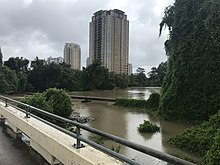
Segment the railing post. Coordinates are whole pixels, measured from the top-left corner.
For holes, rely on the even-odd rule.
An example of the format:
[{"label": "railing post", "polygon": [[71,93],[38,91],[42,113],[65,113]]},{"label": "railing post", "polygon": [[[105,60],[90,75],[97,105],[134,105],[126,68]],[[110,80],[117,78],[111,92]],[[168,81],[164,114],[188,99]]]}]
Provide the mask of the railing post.
[{"label": "railing post", "polygon": [[74,146],[74,148],[78,149],[86,146],[84,146],[84,145],[80,143],[80,138],[79,140],[80,132],[80,127],[78,126],[76,126],[76,143],[72,146]]},{"label": "railing post", "polygon": [[8,107],[8,101],[9,100],[5,99],[5,107]]},{"label": "railing post", "polygon": [[29,114],[31,114],[27,111],[29,110],[27,108],[25,111],[26,116],[25,114],[25,118],[30,118]]}]

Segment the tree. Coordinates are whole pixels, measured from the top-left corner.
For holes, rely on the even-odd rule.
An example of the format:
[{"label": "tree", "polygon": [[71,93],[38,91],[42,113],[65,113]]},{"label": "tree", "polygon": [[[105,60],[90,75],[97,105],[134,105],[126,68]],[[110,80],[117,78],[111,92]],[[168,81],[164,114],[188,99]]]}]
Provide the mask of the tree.
[{"label": "tree", "polygon": [[138,73],[136,74],[141,74],[145,73],[145,69],[140,67],[138,67],[136,71]]},{"label": "tree", "polygon": [[137,86],[147,86],[147,78],[145,74],[145,69],[140,67],[135,71],[137,72],[136,75],[136,79],[139,85]]},{"label": "tree", "polygon": [[13,71],[9,68],[5,66],[0,66],[0,93],[16,92],[17,91],[18,83],[18,79],[15,72]]},{"label": "tree", "polygon": [[9,57],[9,60],[4,62],[4,65],[15,71],[17,73],[23,73],[27,71],[28,69],[29,60],[25,59],[22,58],[24,57],[18,58],[20,57],[13,58],[15,57],[11,57],[10,59]]},{"label": "tree", "polygon": [[113,89],[114,86],[113,81],[114,81],[113,76],[109,73],[108,69],[103,66],[102,65],[100,61],[96,61],[92,63],[94,64],[89,65],[88,67],[83,69],[82,74],[82,89],[85,90],[103,89]]},{"label": "tree", "polygon": [[220,57],[220,13],[219,15],[220,4],[220,0],[176,0],[175,5],[166,8],[164,17],[160,25],[160,34],[164,25],[169,26],[169,38],[165,43],[166,53],[168,56],[168,70],[162,87],[159,111],[159,114],[165,118],[175,120],[186,120],[190,121],[201,120],[206,120],[220,109],[220,71],[220,63],[219,65]]},{"label": "tree", "polygon": [[[37,93],[33,95],[25,97],[21,101],[25,103],[41,109],[48,112],[53,113],[60,116],[68,118],[72,111],[72,101],[70,96],[63,90],[62,89],[50,88],[49,90],[48,88],[45,92],[41,93]],[[49,120],[47,119],[49,118],[42,114],[35,112],[31,112],[43,118]],[[20,107],[25,109],[27,107],[22,106]],[[49,119],[50,122],[52,120],[50,119]]]},{"label": "tree", "polygon": [[28,84],[32,84],[28,86],[32,86],[36,91],[41,92],[45,90],[47,88],[44,86],[48,85],[45,83],[45,68],[46,62],[43,60],[38,59],[38,57],[35,57],[37,58],[33,61],[31,61],[31,69],[29,73],[27,78]]},{"label": "tree", "polygon": [[31,68],[33,68],[29,71],[28,78],[28,85],[32,85],[36,91],[40,91],[40,92],[44,91],[49,88],[59,88],[65,89],[71,91],[76,90],[80,90],[82,87],[81,83],[82,71],[78,70],[71,69],[70,66],[63,63],[61,64],[49,63],[51,64],[46,64],[46,62],[36,57],[36,59],[35,60],[31,62]]},{"label": "tree", "polygon": [[81,83],[82,75],[82,71],[78,70],[71,69],[70,67],[66,67],[62,65],[61,66],[63,67],[62,72],[62,77],[60,86],[63,90],[64,89],[71,91],[81,90],[82,86]]},{"label": "tree", "polygon": [[57,115],[64,117],[69,117],[72,111],[72,102],[71,98],[64,90],[60,89],[50,88],[51,89],[47,89],[43,94],[46,98],[46,100],[53,109],[54,113]]},{"label": "tree", "polygon": [[156,67],[152,67],[150,72],[148,72],[149,80],[150,86],[157,86],[157,87],[162,85],[162,83],[167,71],[167,62],[162,62],[162,64],[161,62],[157,68]]},{"label": "tree", "polygon": [[26,74],[19,74],[18,77],[18,92],[24,92],[26,88],[27,82],[27,78]]},{"label": "tree", "polygon": [[17,57],[16,58],[12,57],[10,58],[9,59],[9,60],[4,62],[4,65],[10,68],[10,69],[15,71],[17,75],[18,81],[18,90],[16,91],[20,92],[24,92],[26,88],[27,80],[27,76],[29,60],[25,59],[22,56],[21,58]]},{"label": "tree", "polygon": [[38,68],[39,69],[43,67],[45,64],[46,66],[46,61],[42,59],[39,59],[36,55],[36,59],[35,57],[34,61],[31,61],[31,68],[36,69]]},{"label": "tree", "polygon": [[129,76],[129,85],[127,85],[133,87],[134,86],[138,86],[136,78],[136,75],[132,74]]},{"label": "tree", "polygon": [[114,77],[115,85],[118,87],[123,88],[127,88],[128,87],[129,79],[128,75],[124,74],[115,74]]},{"label": "tree", "polygon": [[3,62],[3,53],[2,55],[1,46],[0,49],[0,66],[2,66]]}]

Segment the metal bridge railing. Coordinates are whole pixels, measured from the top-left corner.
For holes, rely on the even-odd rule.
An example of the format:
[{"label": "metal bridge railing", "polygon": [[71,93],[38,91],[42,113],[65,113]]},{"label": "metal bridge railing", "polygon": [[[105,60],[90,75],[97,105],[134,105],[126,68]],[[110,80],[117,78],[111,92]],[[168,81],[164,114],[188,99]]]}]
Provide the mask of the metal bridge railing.
[{"label": "metal bridge railing", "polygon": [[[125,146],[133,149],[140,152],[151,156],[159,159],[176,165],[176,164],[181,165],[195,165],[195,164],[187,161],[168,154],[158,151],[148,147],[131,142],[124,139],[105,132],[96,129],[91,127],[86,126],[82,124],[63,117],[50,113],[40,109],[21,102],[12,99],[7,97],[3,96],[0,95],[0,101],[1,99],[4,103],[5,101],[5,106],[11,106],[15,108],[20,111],[24,112],[26,115],[23,117],[33,117],[59,130],[75,138],[76,138],[76,144],[72,145],[77,149],[78,149],[84,146],[81,143],[81,141],[86,143],[120,160],[130,164],[133,165],[138,165],[140,164],[136,162],[123,155],[113,151],[94,142],[88,139],[83,137],[80,133],[81,129],[101,136],[111,140]],[[67,124],[74,125],[76,128],[75,134],[61,127],[41,118],[28,111],[28,109],[32,109],[30,110],[44,115]],[[20,105],[29,108],[25,110],[21,108],[18,107],[18,105]]]}]

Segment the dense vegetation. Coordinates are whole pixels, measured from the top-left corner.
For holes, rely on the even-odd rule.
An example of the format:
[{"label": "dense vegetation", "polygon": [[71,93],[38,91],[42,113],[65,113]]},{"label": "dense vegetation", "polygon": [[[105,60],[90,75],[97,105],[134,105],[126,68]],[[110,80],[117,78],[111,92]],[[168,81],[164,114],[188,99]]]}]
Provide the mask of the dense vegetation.
[{"label": "dense vegetation", "polygon": [[150,72],[147,73],[147,75],[146,77],[145,70],[146,69],[139,67],[136,71],[136,73],[130,75],[129,78],[129,82],[128,86],[144,86],[159,87],[163,84],[162,83],[167,71],[167,62],[163,62],[159,64],[158,67],[152,67]]},{"label": "dense vegetation", "polygon": [[148,112],[151,111],[157,112],[156,111],[158,108],[159,107],[160,95],[159,93],[152,93],[149,98],[148,100],[139,99],[135,99],[119,98],[115,99],[115,101],[114,105],[126,107],[135,108],[139,108],[148,110]]},{"label": "dense vegetation", "polygon": [[189,129],[182,134],[178,135],[173,138],[170,139],[169,142],[172,145],[189,151],[193,153],[196,153],[203,157],[206,157],[204,161],[208,164],[217,164],[215,163],[210,163],[210,162],[219,160],[220,156],[219,148],[220,140],[219,142],[220,136],[220,111],[219,113],[211,117],[209,121],[203,123],[190,129]]},{"label": "dense vegetation", "polygon": [[165,43],[166,53],[168,57],[168,70],[161,91],[161,99],[159,113],[162,117],[172,120],[185,120],[193,122],[196,121],[206,120],[211,116],[217,113],[220,108],[220,62],[220,16],[219,12],[220,8],[220,0],[176,0],[175,4],[167,8],[165,12],[165,15],[160,25],[160,32],[165,24],[167,25],[170,33],[169,38]]},{"label": "dense vegetation", "polygon": [[0,64],[0,93],[12,92],[17,91],[18,87],[18,80],[15,72],[13,71],[9,68],[5,66],[1,66]]},{"label": "dense vegetation", "polygon": [[[65,91],[60,89],[50,88],[51,89],[47,89],[45,92],[41,93],[37,93],[33,95],[30,95],[22,99],[21,101],[25,103],[41,109],[60,116],[65,117],[69,117],[72,111],[72,102],[70,97]],[[38,113],[32,112],[35,114],[42,117],[43,116]]]},{"label": "dense vegetation", "polygon": [[1,46],[0,49],[0,66],[2,66],[3,60],[3,55],[1,50]]},{"label": "dense vegetation", "polygon": [[[92,64],[82,70],[83,71],[71,69],[70,66],[64,63],[60,64],[50,63],[52,64],[47,64],[45,60],[39,59],[37,56],[35,60],[30,62],[26,59],[17,57],[12,57],[5,61],[4,60],[4,64],[0,63],[0,76],[1,86],[0,93],[33,92],[42,92],[49,88],[55,88],[64,89],[69,91],[84,90],[107,89],[111,90],[115,87],[123,88],[127,88],[129,86],[160,86],[164,77],[166,73],[166,63],[162,63],[157,67],[159,68],[153,67],[148,74],[149,79],[146,77],[144,68],[138,68],[136,73],[129,76],[125,74],[118,74],[111,72],[109,72],[107,68],[103,67],[100,62],[96,61]],[[29,63],[31,64],[29,68]]]},{"label": "dense vegetation", "polygon": [[158,114],[163,117],[170,120],[182,120],[192,122],[205,122],[186,131],[182,134],[170,139],[169,143],[175,146],[198,154],[204,158],[203,163],[209,165],[218,165],[220,161],[220,152],[219,148],[220,144],[220,82],[220,67],[219,63],[220,59],[220,17],[219,13],[220,9],[220,0],[176,0],[173,6],[169,6],[165,11],[165,15],[160,25],[160,34],[164,25],[168,26],[170,33],[169,38],[165,43],[166,52],[168,57],[168,68],[162,87]]},{"label": "dense vegetation", "polygon": [[204,164],[211,165],[218,165],[220,161],[220,146],[219,148],[220,144],[220,131],[218,128],[218,132],[217,132],[215,137],[214,138],[214,142],[211,147],[210,150],[207,151],[204,159]]},{"label": "dense vegetation", "polygon": [[138,131],[141,133],[154,133],[159,131],[161,129],[156,125],[155,125],[148,121],[144,120],[144,123],[140,124],[138,127]]},{"label": "dense vegetation", "polygon": [[100,62],[96,61],[91,65],[90,64],[87,68],[83,68],[82,75],[82,89],[85,90],[103,89],[113,89],[114,87],[114,82],[113,73],[109,73],[108,69],[102,66]]},{"label": "dense vegetation", "polygon": [[145,108],[152,111],[157,111],[159,106],[160,98],[160,94],[158,93],[152,93],[149,97],[146,103],[146,104]]}]

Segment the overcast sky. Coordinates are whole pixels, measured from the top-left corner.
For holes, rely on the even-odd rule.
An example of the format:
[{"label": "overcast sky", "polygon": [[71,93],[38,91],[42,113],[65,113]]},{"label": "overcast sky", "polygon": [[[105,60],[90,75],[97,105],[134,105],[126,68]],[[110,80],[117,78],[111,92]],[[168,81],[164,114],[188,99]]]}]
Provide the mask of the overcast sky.
[{"label": "overcast sky", "polygon": [[23,57],[32,60],[37,56],[44,59],[50,56],[55,57],[63,56],[63,50],[65,42],[73,42],[79,44],[82,50],[81,58],[81,65],[86,66],[86,59],[89,53],[89,23],[94,12],[101,10],[119,9],[125,12],[128,16],[130,32],[129,33],[130,38],[129,41],[129,61],[133,66],[133,71],[135,71],[137,67],[142,67],[146,69],[146,72],[149,72],[151,67],[156,66],[161,62],[166,61],[166,57],[164,49],[164,42],[167,37],[167,30],[162,35],[162,37],[158,38],[159,24],[163,15],[165,7],[173,3],[175,1],[173,0],[107,0],[109,1],[102,0],[0,0],[0,44],[3,54],[3,60],[8,60],[9,57]]}]

